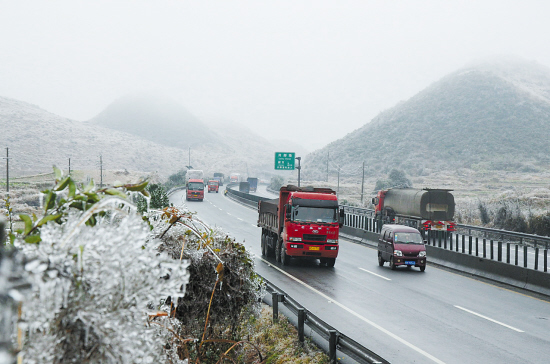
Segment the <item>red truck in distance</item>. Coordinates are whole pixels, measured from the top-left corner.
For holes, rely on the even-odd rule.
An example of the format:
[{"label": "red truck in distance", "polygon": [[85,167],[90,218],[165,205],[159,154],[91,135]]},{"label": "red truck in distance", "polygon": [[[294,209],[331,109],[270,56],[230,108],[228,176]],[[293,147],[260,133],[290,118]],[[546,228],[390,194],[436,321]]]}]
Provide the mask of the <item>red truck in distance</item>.
[{"label": "red truck in distance", "polygon": [[186,199],[187,201],[194,200],[203,201],[204,199],[204,183],[202,179],[189,179],[187,183],[186,195]]},{"label": "red truck in distance", "polygon": [[388,223],[395,223],[413,227],[421,231],[434,230],[451,232],[456,230],[456,225],[453,221],[455,206],[454,196],[449,192],[453,190],[439,189],[433,189],[393,188],[386,190],[380,190],[372,200],[374,206],[376,219],[380,219]]},{"label": "red truck in distance", "polygon": [[343,210],[339,210],[338,201],[335,191],[329,188],[299,187],[291,185],[281,187],[278,199],[259,201],[258,206],[259,217],[258,226],[262,228],[261,243],[262,256],[275,256],[277,262],[288,265],[291,257],[318,259],[329,267],[333,267],[339,251],[339,229],[342,225],[343,219]]},{"label": "red truck in distance", "polygon": [[216,180],[209,180],[208,183],[208,193],[213,192],[219,193],[219,182]]}]

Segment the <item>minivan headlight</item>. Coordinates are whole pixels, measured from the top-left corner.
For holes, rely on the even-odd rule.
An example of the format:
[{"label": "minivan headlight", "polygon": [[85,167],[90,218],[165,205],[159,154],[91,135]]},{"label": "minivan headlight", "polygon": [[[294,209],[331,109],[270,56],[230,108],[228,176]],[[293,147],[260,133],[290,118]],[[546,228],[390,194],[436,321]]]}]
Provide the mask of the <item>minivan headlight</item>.
[{"label": "minivan headlight", "polygon": [[394,250],[394,255],[397,256],[403,256],[403,255],[402,251],[398,250]]},{"label": "minivan headlight", "polygon": [[338,244],[338,240],[336,239],[327,239],[327,243],[330,244]]},{"label": "minivan headlight", "polygon": [[426,251],[420,251],[418,255],[418,257],[425,257],[426,255]]}]

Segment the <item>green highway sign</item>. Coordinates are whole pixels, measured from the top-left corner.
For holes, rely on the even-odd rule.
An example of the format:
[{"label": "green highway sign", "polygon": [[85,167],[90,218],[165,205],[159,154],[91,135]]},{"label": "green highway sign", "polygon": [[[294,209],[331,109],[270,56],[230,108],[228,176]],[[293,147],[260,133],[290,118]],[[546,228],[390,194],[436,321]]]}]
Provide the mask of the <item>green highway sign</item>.
[{"label": "green highway sign", "polygon": [[275,169],[278,170],[294,170],[295,168],[295,153],[276,152],[275,155]]}]

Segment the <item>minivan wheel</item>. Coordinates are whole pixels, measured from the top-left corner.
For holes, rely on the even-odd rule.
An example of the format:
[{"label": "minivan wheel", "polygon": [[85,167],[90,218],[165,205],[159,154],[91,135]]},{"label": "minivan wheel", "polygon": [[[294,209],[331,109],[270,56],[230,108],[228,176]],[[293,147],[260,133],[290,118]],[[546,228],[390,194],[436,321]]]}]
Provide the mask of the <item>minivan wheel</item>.
[{"label": "minivan wheel", "polygon": [[394,270],[396,269],[396,267],[394,263],[394,258],[392,257],[394,256],[390,257],[390,261],[389,264],[391,269]]},{"label": "minivan wheel", "polygon": [[420,269],[421,272],[424,272],[426,267],[425,266],[421,266]]},{"label": "minivan wheel", "polygon": [[327,258],[326,262],[326,266],[329,267],[334,267],[336,258]]},{"label": "minivan wheel", "polygon": [[380,254],[378,257],[378,260],[379,266],[383,266],[385,262],[383,258],[382,258]]}]

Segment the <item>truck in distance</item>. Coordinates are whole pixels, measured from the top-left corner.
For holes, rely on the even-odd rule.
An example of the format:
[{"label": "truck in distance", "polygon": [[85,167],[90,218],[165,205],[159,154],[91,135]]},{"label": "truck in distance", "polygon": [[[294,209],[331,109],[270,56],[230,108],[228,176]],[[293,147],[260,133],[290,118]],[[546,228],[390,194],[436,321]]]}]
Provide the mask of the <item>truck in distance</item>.
[{"label": "truck in distance", "polygon": [[380,190],[372,200],[374,206],[376,219],[381,219],[386,222],[400,224],[413,227],[421,231],[433,230],[444,231],[456,231],[456,225],[453,221],[455,207],[454,196],[446,189],[433,189],[393,188],[386,190]]},{"label": "truck in distance", "polygon": [[201,179],[189,179],[186,186],[186,199],[187,201],[194,200],[203,201],[204,199],[204,181]]},{"label": "truck in distance", "polygon": [[275,256],[277,262],[288,265],[291,257],[296,257],[314,259],[319,259],[321,264],[325,264],[329,267],[333,267],[339,251],[339,229],[342,225],[345,211],[339,210],[337,197],[335,191],[329,188],[299,187],[292,185],[280,187],[279,199],[259,201],[258,206],[259,217],[258,226],[262,228],[261,243],[262,256]]},{"label": "truck in distance", "polygon": [[219,182],[216,180],[209,180],[208,183],[208,193],[213,192],[219,193]]},{"label": "truck in distance", "polygon": [[219,172],[215,172],[213,175],[213,179],[219,181],[219,186],[223,186],[224,174]]},{"label": "truck in distance", "polygon": [[250,186],[249,182],[239,182],[239,191],[248,194],[250,191]]},{"label": "truck in distance", "polygon": [[257,190],[258,182],[258,178],[250,177],[248,177],[247,180],[250,186],[250,192],[256,192]]},{"label": "truck in distance", "polygon": [[230,176],[230,183],[236,183],[241,182],[241,175],[238,173],[231,173]]}]

